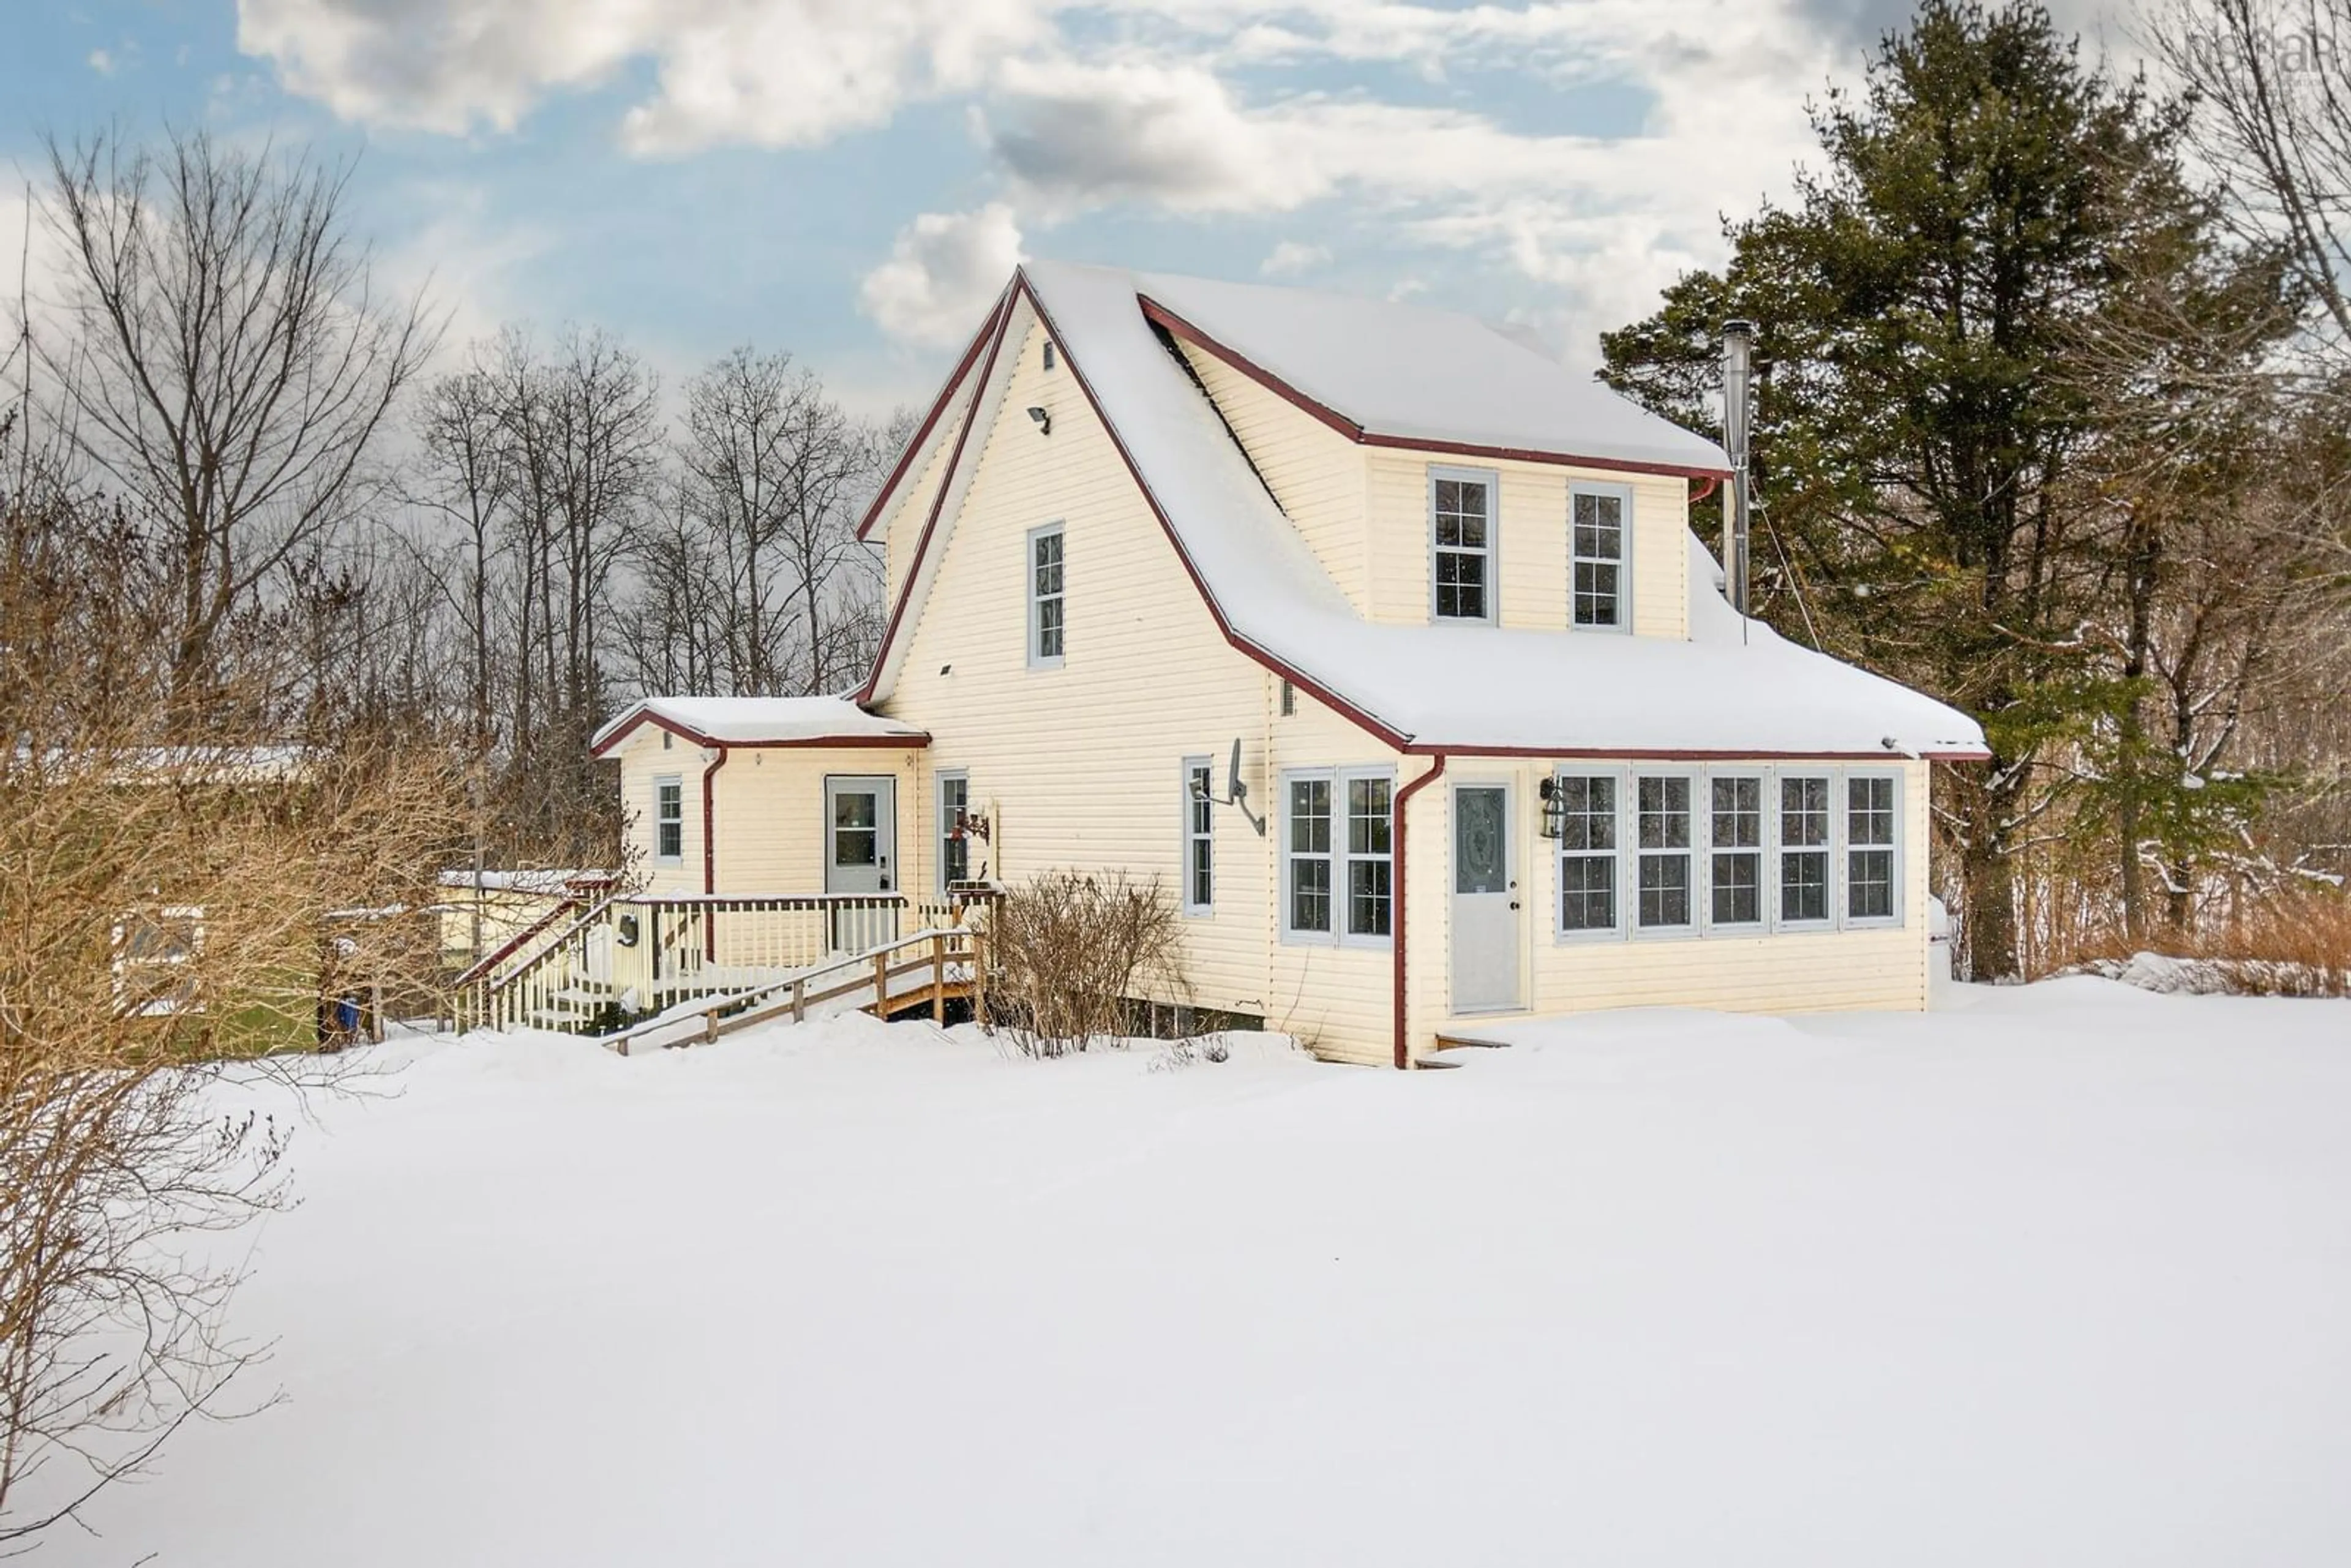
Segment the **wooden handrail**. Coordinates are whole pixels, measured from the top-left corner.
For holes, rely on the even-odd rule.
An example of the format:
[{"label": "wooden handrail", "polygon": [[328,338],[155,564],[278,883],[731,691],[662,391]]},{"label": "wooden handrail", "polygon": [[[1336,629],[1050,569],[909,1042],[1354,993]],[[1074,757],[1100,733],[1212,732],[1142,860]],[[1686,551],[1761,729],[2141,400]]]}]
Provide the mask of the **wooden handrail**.
[{"label": "wooden handrail", "polygon": [[[697,1017],[703,1020],[702,1037],[707,1043],[731,1032],[789,1014],[795,1022],[804,1020],[809,1007],[872,988],[877,1006],[890,1000],[890,980],[934,968],[934,1012],[943,1009],[945,961],[953,956],[977,959],[977,935],[971,927],[930,927],[804,971],[789,979],[715,999],[710,1006],[604,1036],[601,1042],[624,1051],[630,1040],[676,1029]],[[891,964],[891,955],[918,944],[931,946],[933,953],[908,964]],[[810,990],[811,980],[855,970],[856,977],[820,989]]]},{"label": "wooden handrail", "polygon": [[453,984],[461,988],[477,979],[551,925],[567,911],[579,908],[581,900],[564,896],[546,912],[527,925],[514,936],[489,955],[478,960],[457,977]]}]

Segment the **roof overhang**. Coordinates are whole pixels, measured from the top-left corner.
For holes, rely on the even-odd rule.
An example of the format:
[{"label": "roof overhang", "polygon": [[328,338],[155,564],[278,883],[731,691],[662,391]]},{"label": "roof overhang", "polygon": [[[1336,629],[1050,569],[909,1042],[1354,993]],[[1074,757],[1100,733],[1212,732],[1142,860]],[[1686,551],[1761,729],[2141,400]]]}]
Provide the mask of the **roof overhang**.
[{"label": "roof overhang", "polygon": [[980,356],[998,335],[1003,314],[1010,308],[1011,290],[1000,295],[994,308],[963,353],[938,394],[862,517],[855,530],[855,538],[863,541],[891,506],[904,483],[920,469],[919,458],[930,451],[949,411]]},{"label": "roof overhang", "polygon": [[697,747],[716,749],[864,748],[869,749],[919,749],[928,747],[931,737],[925,732],[797,735],[787,737],[726,737],[710,735],[669,716],[653,711],[642,701],[606,725],[590,743],[590,756],[599,758],[608,758],[639,729],[649,727],[670,733]]}]

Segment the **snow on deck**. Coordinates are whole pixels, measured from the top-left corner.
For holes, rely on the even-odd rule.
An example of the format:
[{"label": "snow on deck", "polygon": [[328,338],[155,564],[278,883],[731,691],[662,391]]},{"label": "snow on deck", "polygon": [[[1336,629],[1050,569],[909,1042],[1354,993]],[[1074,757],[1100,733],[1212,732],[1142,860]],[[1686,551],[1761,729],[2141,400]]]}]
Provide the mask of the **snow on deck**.
[{"label": "snow on deck", "polygon": [[1670,1012],[1593,1015],[1427,1074],[1313,1066],[1255,1036],[1228,1062],[1155,1072],[1146,1052],[1025,1063],[971,1033],[849,1017],[626,1061],[576,1039],[515,1037],[413,1045],[395,1098],[325,1103],[294,1145],[301,1206],[263,1229],[231,1326],[277,1347],[256,1375],[287,1401],[249,1419],[183,1429],[142,1484],[115,1491],[40,1554],[54,1568],[139,1561],[268,1568],[434,1563],[989,1564],[1635,1563],[1669,1568],[2314,1563],[2351,1561],[2351,1366],[2342,1326],[2351,1320],[2351,1003],[2164,997],[2085,977],[1996,992],[1961,987],[1959,1011],[1781,1019]]}]

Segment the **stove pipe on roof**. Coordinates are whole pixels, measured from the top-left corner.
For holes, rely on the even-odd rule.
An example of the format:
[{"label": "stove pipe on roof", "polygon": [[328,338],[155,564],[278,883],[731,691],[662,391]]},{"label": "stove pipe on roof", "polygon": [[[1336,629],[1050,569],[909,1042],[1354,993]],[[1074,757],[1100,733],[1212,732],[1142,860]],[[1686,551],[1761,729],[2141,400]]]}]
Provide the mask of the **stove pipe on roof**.
[{"label": "stove pipe on roof", "polygon": [[1727,599],[1741,616],[1749,613],[1749,540],[1752,505],[1750,447],[1752,404],[1752,353],[1756,327],[1750,320],[1734,319],[1723,323],[1724,443],[1733,474],[1727,496],[1723,559]]}]

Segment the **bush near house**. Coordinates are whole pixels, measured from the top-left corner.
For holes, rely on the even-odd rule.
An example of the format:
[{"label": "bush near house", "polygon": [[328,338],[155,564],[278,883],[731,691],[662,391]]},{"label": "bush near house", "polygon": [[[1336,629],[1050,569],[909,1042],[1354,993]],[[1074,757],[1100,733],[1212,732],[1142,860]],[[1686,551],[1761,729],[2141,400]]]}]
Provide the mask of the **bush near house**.
[{"label": "bush near house", "polygon": [[1155,880],[1136,883],[1123,873],[1089,874],[1063,872],[1040,876],[1010,890],[988,918],[990,1016],[1026,1057],[1057,1058],[1121,1036],[1137,998],[1180,999],[1190,995],[1182,960],[1180,924],[1174,904]]}]

